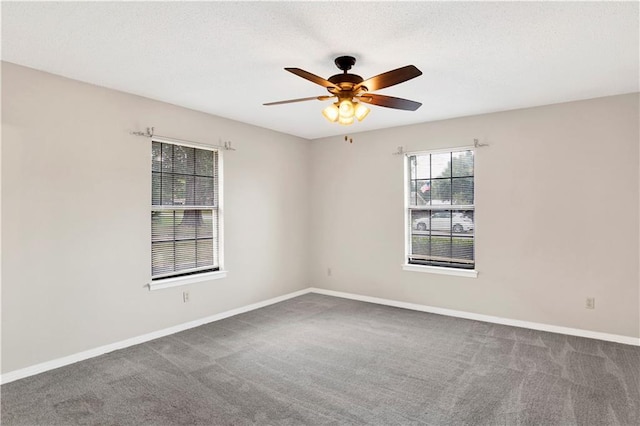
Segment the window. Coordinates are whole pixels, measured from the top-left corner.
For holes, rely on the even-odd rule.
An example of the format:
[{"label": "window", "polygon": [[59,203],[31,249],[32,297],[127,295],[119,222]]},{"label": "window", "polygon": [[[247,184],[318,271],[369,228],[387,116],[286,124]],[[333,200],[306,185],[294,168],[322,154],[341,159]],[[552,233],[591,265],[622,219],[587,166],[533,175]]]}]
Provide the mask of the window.
[{"label": "window", "polygon": [[170,143],[152,141],[152,202],[151,215],[152,281],[169,278],[205,273],[219,270],[219,201],[218,152],[214,150],[197,148]]},{"label": "window", "polygon": [[464,269],[475,269],[474,252],[474,153],[471,149],[454,151],[408,154],[407,209],[406,213],[408,226],[407,257],[408,264]]}]

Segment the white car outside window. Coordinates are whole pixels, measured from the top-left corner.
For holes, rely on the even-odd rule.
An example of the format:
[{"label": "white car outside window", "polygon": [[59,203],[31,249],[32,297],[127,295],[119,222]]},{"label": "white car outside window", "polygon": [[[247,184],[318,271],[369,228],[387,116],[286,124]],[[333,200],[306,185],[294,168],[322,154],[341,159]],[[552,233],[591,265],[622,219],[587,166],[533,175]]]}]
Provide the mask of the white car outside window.
[{"label": "white car outside window", "polygon": [[474,221],[461,213],[453,213],[453,221],[452,219],[451,212],[447,211],[442,212],[433,212],[431,216],[431,221],[429,217],[416,219],[414,222],[414,229],[421,231],[431,230],[442,231],[465,232],[469,232],[474,230]]}]

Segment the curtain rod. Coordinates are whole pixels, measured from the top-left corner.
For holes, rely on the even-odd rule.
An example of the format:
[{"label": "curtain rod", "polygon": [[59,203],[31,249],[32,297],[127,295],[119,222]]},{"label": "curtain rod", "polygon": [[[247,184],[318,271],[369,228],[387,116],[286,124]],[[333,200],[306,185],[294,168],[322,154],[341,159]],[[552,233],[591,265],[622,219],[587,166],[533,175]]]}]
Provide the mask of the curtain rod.
[{"label": "curtain rod", "polygon": [[154,127],[147,127],[145,132],[139,131],[131,131],[130,134],[137,136],[152,138],[156,137],[156,138],[178,143],[185,143],[189,144],[200,145],[204,147],[217,147],[229,151],[235,151],[236,149],[231,146],[231,141],[224,141],[224,145],[216,144],[208,144],[190,140],[180,139],[158,135],[154,135]]},{"label": "curtain rod", "polygon": [[[397,146],[397,151],[392,153],[392,155],[404,155],[409,153],[411,152],[405,151],[403,146]],[[477,137],[474,141],[473,148],[489,147],[489,144],[485,143],[480,143]],[[451,149],[462,148],[468,148],[466,147],[455,147]]]}]

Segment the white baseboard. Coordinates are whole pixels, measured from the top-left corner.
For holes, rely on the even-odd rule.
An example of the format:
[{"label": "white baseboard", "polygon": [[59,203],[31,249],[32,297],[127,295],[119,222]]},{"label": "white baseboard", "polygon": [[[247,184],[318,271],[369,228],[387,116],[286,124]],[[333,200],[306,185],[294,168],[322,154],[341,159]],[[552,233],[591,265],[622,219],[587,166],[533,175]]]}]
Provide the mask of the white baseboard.
[{"label": "white baseboard", "polygon": [[637,346],[640,346],[640,339],[632,337],[544,324],[484,315],[386,299],[311,287],[301,290],[199,319],[121,341],[13,371],[0,375],[0,384],[4,384],[71,364],[91,358],[110,352],[146,342],[182,331],[260,308],[309,293],[314,293],[373,303],[424,312],[525,328],[614,342]]},{"label": "white baseboard", "polygon": [[640,346],[640,338],[572,328],[512,319],[454,310],[386,299],[336,291],[316,288],[310,288],[309,292],[361,301],[419,311],[467,319],[512,326],[569,335],[608,341],[630,345]]},{"label": "white baseboard", "polygon": [[45,362],[3,374],[0,377],[0,385],[71,364],[101,355],[110,352],[146,342],[192,328],[270,305],[292,298],[308,293],[310,289],[304,289],[299,291],[294,292],[217,314],[153,332],[121,341]]}]

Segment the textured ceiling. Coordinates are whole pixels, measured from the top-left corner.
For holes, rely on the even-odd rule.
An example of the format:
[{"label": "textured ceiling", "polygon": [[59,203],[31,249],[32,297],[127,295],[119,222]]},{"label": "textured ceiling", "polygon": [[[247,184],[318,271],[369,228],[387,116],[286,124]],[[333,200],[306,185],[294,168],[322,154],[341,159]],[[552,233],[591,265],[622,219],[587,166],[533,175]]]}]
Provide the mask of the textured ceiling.
[{"label": "textured ceiling", "polygon": [[[639,91],[639,27],[637,2],[619,3],[595,2],[587,3],[379,2],[198,2],[192,3],[2,2],[2,59],[67,77],[120,90],[311,139],[468,115]],[[399,111],[374,106],[366,120],[347,127],[325,121],[320,112],[327,103],[317,101],[265,107],[264,102],[326,94],[325,89],[282,70],[286,67],[299,67],[326,78],[339,72],[332,61],[343,53],[358,57],[354,72],[365,78],[412,63],[423,71],[423,76],[376,93],[412,99],[424,103],[417,112]]]}]

